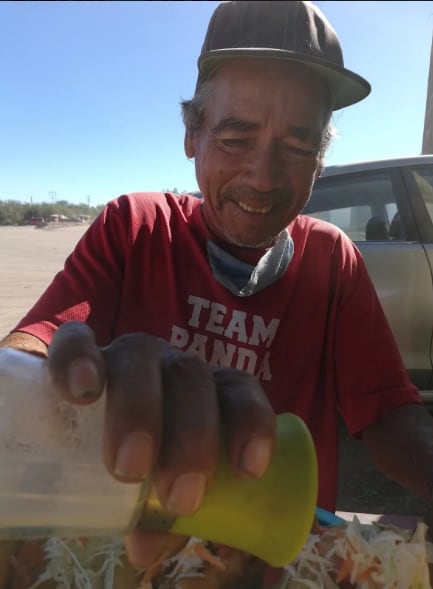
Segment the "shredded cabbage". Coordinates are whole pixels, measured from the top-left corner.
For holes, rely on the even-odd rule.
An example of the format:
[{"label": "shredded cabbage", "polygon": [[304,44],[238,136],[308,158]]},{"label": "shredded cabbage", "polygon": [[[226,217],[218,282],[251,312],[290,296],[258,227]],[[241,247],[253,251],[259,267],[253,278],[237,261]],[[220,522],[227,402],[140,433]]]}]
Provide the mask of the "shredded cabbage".
[{"label": "shredded cabbage", "polygon": [[[355,516],[353,521],[342,527],[326,527],[310,535],[297,559],[285,568],[283,578],[278,585],[278,589],[338,589],[342,586],[349,586],[353,589],[430,589],[426,536],[427,527],[421,522],[413,533],[376,524],[363,526]],[[132,579],[126,584],[115,578],[121,568],[125,567],[126,559],[123,540],[119,538],[100,538],[64,540],[50,537],[44,544],[46,568],[30,589],[36,589],[46,581],[52,582],[53,589],[128,589],[152,589],[153,585],[142,571],[134,571]],[[191,578],[202,577],[204,589],[206,585],[206,571],[215,568],[224,568],[224,560],[212,554],[207,547],[207,542],[199,538],[191,538],[187,545],[175,556],[161,563],[162,574],[157,585],[159,589],[176,587],[178,582]]]},{"label": "shredded cabbage", "polygon": [[54,581],[56,589],[114,589],[115,568],[122,565],[121,557],[125,554],[122,538],[115,538],[76,539],[64,540],[52,536],[45,542],[44,547],[47,563],[45,569],[30,589],[35,589],[46,581]]},{"label": "shredded cabbage", "polygon": [[293,563],[287,566],[282,587],[286,589],[304,586],[309,589],[337,589],[343,583],[348,584],[355,589],[430,589],[427,552],[425,539],[427,528],[421,521],[411,537],[407,538],[402,530],[395,528],[386,528],[378,524],[363,526],[356,517],[347,526],[339,528],[323,528],[321,534],[311,534],[299,556]]}]

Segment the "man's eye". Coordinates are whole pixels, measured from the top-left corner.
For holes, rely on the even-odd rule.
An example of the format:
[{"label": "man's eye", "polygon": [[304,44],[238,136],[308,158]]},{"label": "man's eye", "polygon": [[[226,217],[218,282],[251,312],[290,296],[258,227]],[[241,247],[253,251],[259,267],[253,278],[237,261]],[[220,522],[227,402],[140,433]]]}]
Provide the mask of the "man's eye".
[{"label": "man's eye", "polygon": [[220,141],[225,147],[241,147],[246,145],[247,144],[247,140],[242,138],[221,138]]},{"label": "man's eye", "polygon": [[287,145],[286,143],[285,147],[285,151],[290,154],[293,155],[303,157],[309,157],[316,156],[319,150],[315,149],[310,149],[297,147],[292,145]]}]

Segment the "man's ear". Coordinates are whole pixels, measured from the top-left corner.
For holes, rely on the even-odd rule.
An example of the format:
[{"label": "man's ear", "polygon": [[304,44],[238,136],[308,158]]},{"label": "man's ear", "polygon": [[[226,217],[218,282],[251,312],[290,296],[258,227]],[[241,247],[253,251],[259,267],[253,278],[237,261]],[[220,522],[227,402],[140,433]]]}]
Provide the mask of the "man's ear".
[{"label": "man's ear", "polygon": [[190,159],[194,158],[195,154],[195,149],[193,137],[193,132],[190,130],[186,130],[185,134],[184,143],[184,149],[186,156]]}]

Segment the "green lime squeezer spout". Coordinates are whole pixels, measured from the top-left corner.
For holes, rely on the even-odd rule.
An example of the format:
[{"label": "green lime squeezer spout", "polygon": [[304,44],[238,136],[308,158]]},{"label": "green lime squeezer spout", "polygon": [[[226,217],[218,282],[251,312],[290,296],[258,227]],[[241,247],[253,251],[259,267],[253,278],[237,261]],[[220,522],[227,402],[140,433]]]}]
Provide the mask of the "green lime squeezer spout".
[{"label": "green lime squeezer spout", "polygon": [[[234,474],[226,458],[222,455],[214,481],[199,510],[191,516],[178,516],[168,529],[173,533],[203,538],[239,549],[254,555],[275,567],[286,565],[297,557],[310,533],[315,515],[317,496],[317,465],[314,444],[308,428],[300,418],[289,412],[277,416],[277,439],[276,448],[270,465],[262,478],[255,480],[244,480]],[[148,500],[140,523],[146,527],[147,516],[157,507]]]}]

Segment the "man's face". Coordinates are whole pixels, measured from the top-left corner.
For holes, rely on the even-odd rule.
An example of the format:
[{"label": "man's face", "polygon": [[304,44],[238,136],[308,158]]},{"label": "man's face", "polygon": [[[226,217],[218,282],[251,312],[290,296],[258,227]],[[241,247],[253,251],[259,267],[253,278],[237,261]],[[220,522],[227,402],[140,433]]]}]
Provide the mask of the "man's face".
[{"label": "man's face", "polygon": [[270,245],[282,230],[299,214],[309,197],[319,165],[319,149],[322,133],[329,116],[329,97],[326,89],[319,78],[300,65],[274,60],[239,59],[226,63],[215,73],[207,99],[203,125],[186,138],[186,153],[188,157],[194,157],[198,184],[204,197],[203,213],[210,230],[224,241],[240,246],[254,248]]}]

